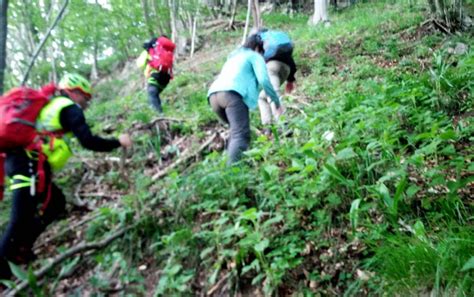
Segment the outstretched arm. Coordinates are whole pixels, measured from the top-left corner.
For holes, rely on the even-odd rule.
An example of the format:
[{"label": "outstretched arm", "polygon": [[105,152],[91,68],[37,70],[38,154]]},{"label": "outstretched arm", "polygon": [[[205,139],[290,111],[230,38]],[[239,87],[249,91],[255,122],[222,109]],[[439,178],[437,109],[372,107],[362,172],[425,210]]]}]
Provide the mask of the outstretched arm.
[{"label": "outstretched arm", "polygon": [[63,109],[60,116],[60,121],[62,125],[65,130],[70,131],[77,137],[81,145],[85,148],[90,150],[97,151],[106,152],[111,151],[121,146],[121,142],[116,139],[107,139],[97,136],[93,135],[88,125],[85,120],[84,114],[81,108],[76,105],[72,105]]},{"label": "outstretched arm", "polygon": [[266,65],[264,59],[260,55],[256,54],[254,59],[252,61],[252,66],[258,82],[263,88],[265,92],[271,99],[275,103],[276,107],[280,106],[279,94],[273,87],[270,81],[268,74]]}]

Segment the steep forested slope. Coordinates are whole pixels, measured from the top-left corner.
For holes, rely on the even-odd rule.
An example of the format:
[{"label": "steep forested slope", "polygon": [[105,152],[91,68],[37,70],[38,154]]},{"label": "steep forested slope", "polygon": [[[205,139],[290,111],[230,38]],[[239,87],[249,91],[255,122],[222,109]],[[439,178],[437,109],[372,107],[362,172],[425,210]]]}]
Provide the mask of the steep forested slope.
[{"label": "steep forested slope", "polygon": [[307,27],[305,16],[263,15],[267,27],[286,29],[295,40],[295,56],[299,68],[296,93],[284,97],[288,111],[283,120],[273,127],[273,137],[261,135],[257,111],[252,114],[253,142],[243,161],[238,166],[226,167],[222,151],[228,134],[207,105],[207,87],[219,71],[227,55],[239,42],[239,32],[217,33],[198,55],[177,65],[176,77],[164,92],[165,117],[156,118],[147,101],[140,72],[129,65],[97,84],[98,98],[88,113],[89,121],[95,123],[95,130],[102,133],[131,132],[136,142],[133,151],[108,157],[81,151],[73,165],[59,177],[71,196],[87,201],[89,210],[74,206],[70,218],[53,226],[38,243],[39,260],[34,264],[37,268],[46,264],[47,259],[82,241],[96,242],[120,232],[117,239],[95,253],[87,252],[62,262],[35,291],[82,295],[93,292],[97,294],[176,295],[244,296],[305,294],[335,295],[405,295],[436,294],[467,296],[474,294],[473,280],[474,256],[473,204],[472,93],[474,58],[472,51],[460,52],[455,50],[459,44],[472,45],[472,35],[443,35],[426,22],[423,9],[389,2],[361,4],[334,15],[332,27]]}]

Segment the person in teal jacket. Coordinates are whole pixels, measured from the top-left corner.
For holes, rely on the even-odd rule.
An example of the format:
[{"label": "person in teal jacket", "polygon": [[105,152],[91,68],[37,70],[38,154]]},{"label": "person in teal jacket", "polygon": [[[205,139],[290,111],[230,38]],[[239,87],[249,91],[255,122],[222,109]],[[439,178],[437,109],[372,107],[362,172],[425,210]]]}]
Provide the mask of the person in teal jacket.
[{"label": "person in teal jacket", "polygon": [[229,156],[228,164],[232,164],[240,159],[243,151],[248,148],[250,141],[250,128],[249,109],[254,109],[258,106],[259,85],[263,87],[265,93],[269,96],[276,106],[276,112],[280,115],[284,110],[280,103],[278,91],[273,88],[269,78],[265,62],[262,56],[263,50],[261,41],[259,35],[253,35],[248,38],[244,46],[231,53],[223,67],[219,76],[212,84],[208,92],[208,100],[213,110],[221,120],[230,125],[230,140],[227,148]]}]

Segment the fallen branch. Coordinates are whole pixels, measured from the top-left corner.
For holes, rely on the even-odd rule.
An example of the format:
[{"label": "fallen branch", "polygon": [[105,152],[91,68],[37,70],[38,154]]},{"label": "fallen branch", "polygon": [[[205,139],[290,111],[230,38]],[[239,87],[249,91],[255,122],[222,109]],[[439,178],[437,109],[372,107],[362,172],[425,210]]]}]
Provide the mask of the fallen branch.
[{"label": "fallen branch", "polygon": [[85,181],[89,176],[90,174],[89,170],[87,173],[82,176],[81,180],[77,186],[74,195],[75,199],[71,202],[74,206],[81,208],[85,207],[85,208],[89,209],[87,205],[87,202],[83,201],[80,197],[80,192]]},{"label": "fallen branch", "polygon": [[79,194],[83,197],[104,197],[115,198],[119,198],[123,196],[123,194],[115,193],[97,192],[95,193],[85,193]]},{"label": "fallen branch", "polygon": [[310,106],[312,105],[299,96],[294,95],[290,97],[294,98],[294,99],[299,103],[306,106]]},{"label": "fallen branch", "polygon": [[443,32],[448,35],[453,35],[448,28],[443,25],[445,24],[443,24],[437,20],[435,19],[434,18],[433,22],[436,27]]},{"label": "fallen branch", "polygon": [[301,113],[304,117],[305,118],[307,118],[308,117],[306,113],[300,108],[297,105],[289,104],[286,106],[290,109],[292,109],[296,110]]},{"label": "fallen branch", "polygon": [[158,117],[160,118],[156,118],[149,123],[140,124],[135,126],[130,129],[132,131],[140,130],[149,129],[153,127],[159,122],[165,121],[172,122],[184,122],[188,121],[186,119],[182,119],[167,117]]},{"label": "fallen branch", "polygon": [[189,150],[188,150],[177,160],[169,166],[164,169],[164,170],[160,171],[154,175],[153,175],[152,179],[153,181],[165,176],[178,166],[191,158],[196,156],[208,146],[212,143],[217,136],[217,133],[213,133],[213,135],[208,138],[197,150],[191,153],[188,153]]},{"label": "fallen branch", "polygon": [[216,290],[218,290],[221,286],[229,277],[231,275],[229,271],[222,279],[221,279],[208,291],[206,295],[209,296],[213,294]]},{"label": "fallen branch", "polygon": [[34,248],[35,253],[39,253],[37,252],[43,247],[48,245],[55,240],[61,237],[67,233],[97,218],[101,215],[100,213],[96,213],[90,216],[87,216],[75,224],[70,225],[66,228],[56,234],[48,239],[43,241],[35,246],[35,250]]},{"label": "fallen branch", "polygon": [[[129,230],[134,226],[131,227],[123,228],[106,238],[101,241],[97,242],[89,243],[83,242],[80,244],[67,250],[53,259],[47,264],[38,270],[34,272],[36,279],[39,279],[49,272],[53,268],[65,260],[75,255],[86,251],[102,249],[108,245],[116,239],[122,236]],[[28,281],[21,281],[14,289],[4,292],[5,296],[14,296],[23,290],[28,287]]]}]

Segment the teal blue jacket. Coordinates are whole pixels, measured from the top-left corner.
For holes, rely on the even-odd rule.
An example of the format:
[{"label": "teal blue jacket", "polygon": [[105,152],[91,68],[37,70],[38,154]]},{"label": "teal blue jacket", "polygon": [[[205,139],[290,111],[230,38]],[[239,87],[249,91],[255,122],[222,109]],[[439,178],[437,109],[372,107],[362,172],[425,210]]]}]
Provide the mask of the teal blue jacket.
[{"label": "teal blue jacket", "polygon": [[253,109],[257,106],[259,93],[259,85],[262,86],[265,92],[278,107],[280,106],[279,95],[274,89],[270,81],[264,59],[260,54],[252,50],[245,48],[240,48],[231,53],[223,67],[220,74],[211,86],[208,92],[208,97],[215,92],[224,91],[234,91],[238,93],[242,96],[243,100],[249,109]]}]

